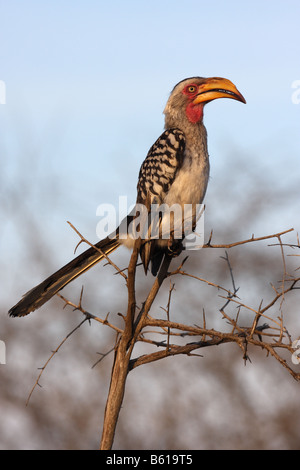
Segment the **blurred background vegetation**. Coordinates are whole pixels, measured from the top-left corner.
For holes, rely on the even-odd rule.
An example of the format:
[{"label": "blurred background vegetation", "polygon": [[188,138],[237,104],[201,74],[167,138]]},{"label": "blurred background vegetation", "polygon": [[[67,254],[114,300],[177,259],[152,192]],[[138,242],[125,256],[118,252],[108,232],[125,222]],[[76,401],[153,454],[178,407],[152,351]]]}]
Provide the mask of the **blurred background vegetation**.
[{"label": "blurred background vegetation", "polygon": [[[3,265],[1,285],[8,287],[3,291],[2,302],[4,313],[1,319],[1,337],[7,344],[7,365],[1,367],[2,384],[1,389],[2,416],[0,431],[2,448],[86,449],[98,446],[113,357],[112,353],[92,370],[91,366],[114,344],[114,334],[105,326],[85,323],[66,343],[48,366],[27,408],[25,402],[38,374],[38,370],[65,336],[81,321],[82,315],[68,307],[64,310],[62,300],[55,298],[41,310],[23,319],[8,319],[4,312],[26,290],[61,265],[61,254],[71,257],[77,241],[72,232],[67,245],[51,235],[54,230],[39,223],[39,215],[32,210],[36,201],[42,198],[46,186],[33,184],[37,176],[33,170],[31,179],[24,181],[22,172],[17,171],[16,188],[6,188],[7,206],[2,208],[3,230],[14,225],[16,236],[12,250]],[[115,442],[115,448],[132,449],[204,449],[299,448],[299,386],[273,358],[266,358],[263,352],[249,350],[251,361],[244,365],[241,352],[237,346],[228,344],[199,351],[204,357],[176,357],[140,367],[130,373]],[[274,204],[279,215],[288,207],[295,217],[297,209],[295,187],[279,193],[267,177],[257,191],[254,199],[263,201],[253,206],[253,180],[259,177],[252,171],[253,178],[244,179],[236,161],[238,150],[231,150],[233,169],[228,173],[226,193],[223,192],[224,181],[222,171],[215,177],[211,186],[205,219],[206,241],[212,227],[214,231],[213,242],[218,243],[236,241],[251,236],[254,226],[257,237],[269,234],[258,229]],[[269,247],[270,241],[231,248],[229,255],[240,298],[256,309],[263,298],[264,304],[273,297],[272,283],[277,287],[283,272],[280,247]],[[96,267],[64,290],[63,294],[76,303],[79,298],[81,285],[85,285],[83,301],[84,308],[103,318],[110,312],[110,321],[123,324],[117,313],[126,311],[126,288],[110,266]],[[203,308],[206,314],[207,327],[228,330],[218,310],[224,302],[219,292],[192,279],[178,277],[173,279],[176,289],[172,296],[171,319],[189,324],[201,324]],[[190,252],[185,270],[229,288],[232,284],[227,266],[222,258],[224,250],[203,250]],[[293,291],[286,299],[283,306],[285,323],[291,335],[299,335],[299,301]],[[48,177],[47,184],[51,189],[51,207],[57,207],[64,193],[63,184]],[[167,304],[169,286],[166,282],[152,311],[152,316],[165,317],[162,308]],[[129,253],[123,247],[112,257],[122,268],[128,264]],[[149,276],[146,280],[141,273],[137,296],[140,302],[152,280]],[[241,309],[241,324],[250,325],[253,319],[251,312]],[[295,272],[297,258],[287,258],[289,271]],[[284,237],[284,241],[296,242],[295,234]],[[244,182],[241,193],[236,181]],[[244,201],[236,197],[242,193]]]}]

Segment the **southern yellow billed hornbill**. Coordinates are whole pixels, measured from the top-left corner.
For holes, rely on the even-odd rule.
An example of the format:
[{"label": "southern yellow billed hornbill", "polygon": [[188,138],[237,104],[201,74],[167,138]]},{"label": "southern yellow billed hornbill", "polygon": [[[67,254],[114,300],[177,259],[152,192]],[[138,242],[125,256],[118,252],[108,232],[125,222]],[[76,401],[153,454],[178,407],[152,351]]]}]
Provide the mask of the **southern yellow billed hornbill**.
[{"label": "southern yellow billed hornbill", "polygon": [[[206,129],[203,123],[203,109],[205,104],[215,99],[222,98],[230,98],[246,103],[245,99],[230,80],[217,77],[210,78],[194,77],[180,81],[173,89],[168,100],[164,111],[165,117],[165,130],[151,148],[140,169],[137,190],[137,203],[148,206],[153,202],[170,205],[201,204],[204,198],[209,176],[209,158],[207,148],[207,136]],[[101,260],[105,256],[101,252],[91,247],[27,293],[8,313],[12,316],[24,316],[40,307],[59,291],[69,283]],[[172,256],[172,248],[169,240],[149,239],[141,245],[140,254],[146,274],[150,260],[152,273],[156,275],[163,256]],[[134,242],[132,238],[120,238],[118,228],[113,238],[110,236],[98,242],[95,246],[107,255],[113,251],[122,243],[132,249]],[[127,225],[133,219],[128,215]]]}]

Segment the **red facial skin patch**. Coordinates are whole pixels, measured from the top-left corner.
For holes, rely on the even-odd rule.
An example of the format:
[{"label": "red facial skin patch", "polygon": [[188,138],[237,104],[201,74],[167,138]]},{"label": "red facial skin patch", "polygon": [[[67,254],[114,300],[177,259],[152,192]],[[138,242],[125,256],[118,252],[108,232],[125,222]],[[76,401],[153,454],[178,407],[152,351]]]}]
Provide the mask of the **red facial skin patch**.
[{"label": "red facial skin patch", "polygon": [[188,119],[191,123],[195,124],[201,120],[202,120],[203,116],[203,103],[202,103],[195,105],[191,102],[187,105],[186,110],[186,115]]},{"label": "red facial skin patch", "polygon": [[190,101],[186,108],[186,115],[188,119],[191,123],[195,124],[201,120],[202,120],[203,116],[203,103],[196,104],[193,104],[193,101],[199,91],[199,87],[197,85],[193,84],[189,84],[184,88],[185,89],[181,92],[188,97]]}]

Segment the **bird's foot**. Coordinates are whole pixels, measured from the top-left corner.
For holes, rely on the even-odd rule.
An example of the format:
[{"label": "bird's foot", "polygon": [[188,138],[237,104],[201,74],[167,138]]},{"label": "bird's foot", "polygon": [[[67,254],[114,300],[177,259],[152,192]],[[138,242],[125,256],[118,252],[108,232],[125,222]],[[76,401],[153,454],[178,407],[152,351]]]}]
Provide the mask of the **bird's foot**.
[{"label": "bird's foot", "polygon": [[171,239],[169,240],[168,241],[167,252],[169,256],[176,257],[180,255],[183,249],[183,247],[182,240],[180,239],[175,239],[177,240]]}]

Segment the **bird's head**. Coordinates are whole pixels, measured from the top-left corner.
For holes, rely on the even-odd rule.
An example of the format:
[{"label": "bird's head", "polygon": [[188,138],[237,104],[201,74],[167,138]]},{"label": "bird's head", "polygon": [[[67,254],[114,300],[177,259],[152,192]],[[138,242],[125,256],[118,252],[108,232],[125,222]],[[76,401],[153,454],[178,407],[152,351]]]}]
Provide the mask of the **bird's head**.
[{"label": "bird's head", "polygon": [[186,119],[191,123],[195,124],[201,122],[203,117],[203,108],[206,103],[219,98],[231,98],[246,103],[246,101],[242,95],[231,81],[227,79],[218,77],[207,78],[199,77],[193,77],[181,81],[173,88],[165,108],[164,113],[166,117],[166,123],[170,122],[172,126],[181,121]]}]

